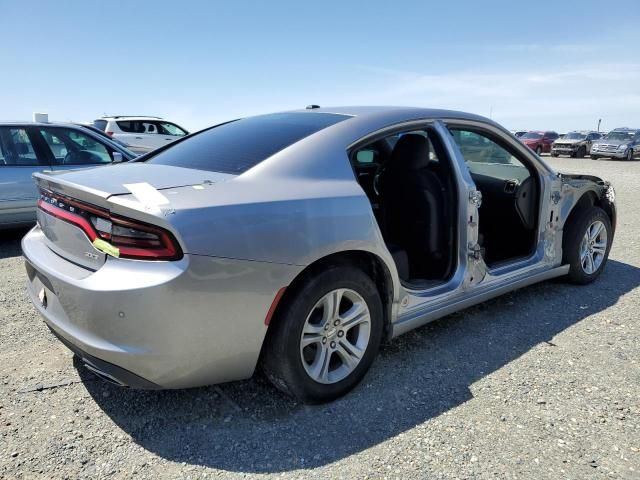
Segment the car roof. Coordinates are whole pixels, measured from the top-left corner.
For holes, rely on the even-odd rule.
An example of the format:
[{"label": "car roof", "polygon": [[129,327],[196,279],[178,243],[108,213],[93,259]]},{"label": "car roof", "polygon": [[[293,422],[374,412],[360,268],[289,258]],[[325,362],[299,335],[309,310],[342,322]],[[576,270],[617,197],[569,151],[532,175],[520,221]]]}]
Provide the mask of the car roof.
[{"label": "car roof", "polygon": [[473,120],[492,121],[484,117],[469,113],[458,111],[441,109],[399,106],[335,106],[333,107],[323,107],[292,110],[292,112],[308,112],[331,113],[363,118],[368,117],[380,117],[386,115],[393,117],[404,114],[409,118],[436,118],[441,117],[456,118]]},{"label": "car roof", "polygon": [[95,120],[164,120],[163,118],[155,116],[130,116],[118,115],[116,116],[107,116],[101,117]]},{"label": "car roof", "polygon": [[610,131],[610,133],[613,132],[635,132],[639,130],[639,129],[624,127],[619,127],[621,128],[616,128]]},{"label": "car roof", "polygon": [[28,126],[43,127],[67,127],[76,128],[80,129],[86,126],[78,123],[70,122],[44,122],[22,121],[0,121],[0,126],[19,126],[24,127]]}]

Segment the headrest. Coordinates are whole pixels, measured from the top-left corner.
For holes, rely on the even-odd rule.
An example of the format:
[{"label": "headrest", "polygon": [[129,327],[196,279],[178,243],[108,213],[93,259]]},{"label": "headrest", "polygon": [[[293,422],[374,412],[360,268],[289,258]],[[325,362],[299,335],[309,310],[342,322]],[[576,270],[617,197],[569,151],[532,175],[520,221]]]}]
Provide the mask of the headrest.
[{"label": "headrest", "polygon": [[416,170],[421,169],[427,166],[429,162],[429,146],[427,138],[418,134],[405,134],[398,140],[393,149],[390,162],[392,166],[412,170]]}]

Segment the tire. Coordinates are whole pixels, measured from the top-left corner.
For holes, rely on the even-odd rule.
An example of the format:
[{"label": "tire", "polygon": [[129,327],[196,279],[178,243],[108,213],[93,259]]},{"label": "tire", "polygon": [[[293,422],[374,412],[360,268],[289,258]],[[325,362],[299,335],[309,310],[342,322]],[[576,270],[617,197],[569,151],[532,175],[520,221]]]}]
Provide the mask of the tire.
[{"label": "tire", "polygon": [[625,159],[628,161],[632,161],[634,157],[634,153],[632,148],[629,148]]},{"label": "tire", "polygon": [[558,157],[559,155],[558,153],[552,152],[551,155],[553,157]]},{"label": "tire", "polygon": [[583,158],[587,155],[586,148],[587,147],[581,146],[578,150],[576,154],[576,157],[579,158]]},{"label": "tire", "polygon": [[535,150],[537,155],[540,156],[542,155],[542,147],[539,146],[535,148],[537,149]]},{"label": "tire", "polygon": [[595,155],[590,155],[590,158],[593,160],[597,160],[599,157]]},{"label": "tire", "polygon": [[[369,276],[359,269],[349,265],[334,265],[314,275],[310,275],[284,299],[284,304],[269,329],[261,365],[268,379],[279,389],[306,403],[320,403],[330,401],[345,395],[362,380],[376,357],[382,337],[384,324],[382,303],[376,286]],[[366,326],[366,314],[355,315],[362,323],[342,330],[343,324],[335,326],[336,319],[343,321],[350,310],[357,311],[364,304],[368,310],[370,323]],[[349,351],[344,345],[354,346],[351,341],[360,346],[360,359],[347,355],[356,364],[347,365],[343,355]],[[339,302],[338,317],[326,314],[333,309],[325,307],[341,290],[342,296]],[[302,347],[303,335],[312,343]],[[325,314],[332,322],[324,322]],[[313,334],[302,333],[314,329]],[[320,372],[315,378],[311,372]],[[364,341],[368,329],[366,345]]]},{"label": "tire", "polygon": [[[613,232],[609,218],[605,212],[598,207],[592,206],[577,212],[570,217],[564,229],[563,248],[563,264],[568,264],[570,268],[567,277],[571,283],[580,284],[587,284],[593,282],[601,273],[607,261],[613,237]],[[600,244],[605,244],[600,248],[601,254],[595,252],[591,254],[593,270],[589,270],[589,260],[581,255],[585,247],[589,250],[589,243],[587,237],[587,230],[599,224],[603,227],[606,237],[597,236],[594,244],[594,248]],[[595,229],[589,231],[594,233]],[[583,263],[583,259],[588,260]]]}]

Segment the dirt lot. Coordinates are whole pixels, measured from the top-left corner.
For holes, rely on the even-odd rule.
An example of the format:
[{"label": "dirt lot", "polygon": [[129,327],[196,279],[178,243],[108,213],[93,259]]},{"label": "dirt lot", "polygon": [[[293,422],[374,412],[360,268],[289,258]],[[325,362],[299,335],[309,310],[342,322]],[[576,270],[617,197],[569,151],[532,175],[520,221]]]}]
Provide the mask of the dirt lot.
[{"label": "dirt lot", "polygon": [[207,477],[364,478],[640,478],[640,162],[631,163],[560,158],[548,160],[560,170],[590,173],[605,177],[616,185],[619,213],[618,230],[607,268],[598,283],[583,288],[552,281],[533,286],[446,318],[402,337],[385,347],[364,383],[346,398],[325,406],[305,407],[279,394],[262,378],[215,387],[171,392],[140,392],[121,389],[97,380],[88,372],[74,368],[71,354],[51,335],[26,298],[19,240],[21,233],[0,232],[0,478],[203,478]]}]

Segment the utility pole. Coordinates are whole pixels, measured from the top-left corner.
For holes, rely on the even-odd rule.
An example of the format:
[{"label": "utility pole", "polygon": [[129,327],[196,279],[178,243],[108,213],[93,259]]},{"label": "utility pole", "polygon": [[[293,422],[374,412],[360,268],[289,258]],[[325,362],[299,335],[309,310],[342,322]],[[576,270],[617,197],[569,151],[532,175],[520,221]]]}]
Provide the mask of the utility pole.
[{"label": "utility pole", "polygon": [[602,119],[599,119],[598,121],[597,132],[599,133],[600,131],[600,127]]}]

